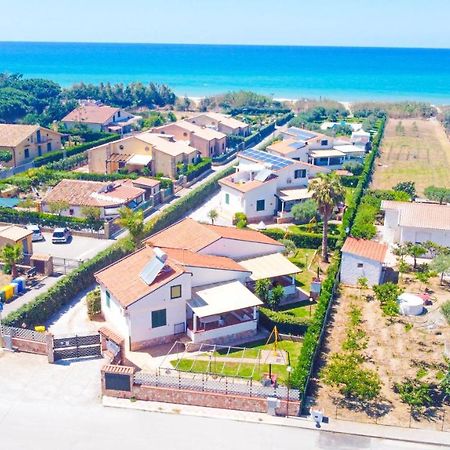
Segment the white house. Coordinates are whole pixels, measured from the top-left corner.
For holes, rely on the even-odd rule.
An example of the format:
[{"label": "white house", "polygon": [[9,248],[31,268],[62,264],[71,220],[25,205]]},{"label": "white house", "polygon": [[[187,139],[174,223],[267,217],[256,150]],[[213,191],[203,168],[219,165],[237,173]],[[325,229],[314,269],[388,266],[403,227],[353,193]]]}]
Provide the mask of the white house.
[{"label": "white house", "polygon": [[342,256],[340,276],[340,281],[345,284],[353,285],[357,285],[359,278],[367,278],[369,286],[373,286],[381,283],[383,279],[383,268],[388,248],[386,244],[382,244],[372,241],[348,237],[345,242],[342,248]]},{"label": "white house", "polygon": [[441,246],[450,247],[450,206],[425,203],[388,201],[382,201],[381,208],[385,213],[383,231],[383,238],[388,244],[399,243],[420,243],[431,241]]},{"label": "white house", "polygon": [[355,144],[364,146],[368,143],[370,142],[370,137],[371,137],[370,133],[367,132],[362,129],[358,129],[360,130],[353,131],[351,137],[351,142]]},{"label": "white house", "polygon": [[329,149],[333,147],[334,138],[323,134],[314,132],[309,130],[303,129],[296,127],[291,127],[284,131],[280,131],[280,136],[284,139],[292,139],[302,143],[310,150],[318,150]]},{"label": "white house", "polygon": [[[174,341],[185,335],[194,343],[209,342],[220,343],[250,337],[257,332],[258,308],[262,303],[250,289],[255,281],[263,276],[272,279],[273,283],[283,285],[287,295],[292,289],[292,275],[300,271],[282,255],[283,245],[256,231],[201,224],[186,218],[151,237],[146,242],[146,246],[112,265],[96,273],[96,279],[100,286],[102,310],[107,323],[127,340],[129,349],[133,350]],[[275,264],[272,271],[270,261]]]},{"label": "white house", "polygon": [[237,171],[233,174],[220,180],[221,190],[221,207],[224,212],[233,215],[237,212],[243,212],[251,222],[258,222],[262,220],[273,220],[274,215],[279,221],[288,220],[291,216],[290,211],[294,204],[311,198],[311,194],[307,188],[309,180],[320,172],[327,172],[327,168],[320,168],[304,162],[282,157],[253,149],[248,149],[239,153]]}]

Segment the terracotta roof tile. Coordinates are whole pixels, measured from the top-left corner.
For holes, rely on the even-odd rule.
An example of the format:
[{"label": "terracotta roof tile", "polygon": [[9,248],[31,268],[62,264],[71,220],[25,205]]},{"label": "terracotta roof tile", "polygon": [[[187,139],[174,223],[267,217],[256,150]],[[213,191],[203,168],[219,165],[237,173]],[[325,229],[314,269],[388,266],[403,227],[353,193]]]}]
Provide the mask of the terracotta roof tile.
[{"label": "terracotta roof tile", "polygon": [[227,186],[237,190],[244,193],[257,189],[278,178],[278,175],[272,174],[264,181],[254,180],[241,183],[233,181],[236,175],[232,174],[232,175],[223,178],[219,180],[219,184]]},{"label": "terracotta roof tile", "polygon": [[102,124],[109,123],[114,114],[118,112],[120,108],[111,107],[106,105],[86,105],[84,106],[80,106],[75,109],[65,116],[62,120],[64,122],[81,122],[97,124]]},{"label": "terracotta roof tile", "polygon": [[158,289],[185,272],[183,268],[169,259],[166,262],[166,270],[160,273],[153,282],[149,285],[143,281],[140,275],[142,271],[155,255],[154,251],[151,247],[147,246],[100,271],[95,274],[96,280],[105,286],[115,298],[119,301],[122,306],[126,308],[136,301]]},{"label": "terracotta roof tile", "polygon": [[60,133],[55,132],[39,126],[40,125],[32,125],[10,124],[0,124],[0,147],[15,147],[25,140],[31,135],[39,129],[47,131],[60,135]]},{"label": "terracotta roof tile", "polygon": [[267,236],[255,230],[245,230],[232,227],[219,226],[199,223],[190,218],[187,218],[151,236],[146,242],[150,245],[160,247],[184,249],[194,251],[198,251],[223,238],[251,242],[281,246],[282,244]]},{"label": "terracotta roof tile", "polygon": [[342,253],[348,253],[372,260],[380,262],[384,262],[388,248],[387,244],[381,244],[374,241],[367,240],[348,237],[345,242],[342,248]]}]

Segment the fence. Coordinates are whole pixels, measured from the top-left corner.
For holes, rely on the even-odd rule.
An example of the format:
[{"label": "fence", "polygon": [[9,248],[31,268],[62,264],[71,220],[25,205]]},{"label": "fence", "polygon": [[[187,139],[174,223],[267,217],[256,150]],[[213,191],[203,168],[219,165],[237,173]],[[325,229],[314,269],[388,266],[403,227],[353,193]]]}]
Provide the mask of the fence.
[{"label": "fence", "polygon": [[32,341],[37,342],[46,343],[46,334],[32,330],[21,328],[11,327],[3,325],[0,325],[1,333],[3,337],[8,336],[14,338]]},{"label": "fence", "polygon": [[8,169],[0,171],[0,179],[3,179],[11,177],[19,173],[21,173],[32,168],[34,168],[34,163],[32,160],[32,162],[22,165]]},{"label": "fence", "polygon": [[37,332],[32,330],[1,325],[0,328],[1,339],[0,345],[11,351],[15,350],[44,355],[48,355],[48,334]]},{"label": "fence", "polygon": [[280,399],[287,400],[298,401],[300,397],[300,391],[296,389],[290,389],[285,386],[264,386],[260,382],[251,380],[245,381],[241,378],[214,376],[209,374],[203,373],[192,375],[169,369],[161,369],[171,374],[163,373],[159,370],[154,373],[146,372],[137,372],[134,376],[134,384],[183,390],[216,393],[220,394],[264,398],[274,396]]},{"label": "fence", "polygon": [[55,271],[61,273],[66,274],[72,270],[77,268],[81,265],[82,261],[74,259],[55,257],[53,257],[53,264]]}]

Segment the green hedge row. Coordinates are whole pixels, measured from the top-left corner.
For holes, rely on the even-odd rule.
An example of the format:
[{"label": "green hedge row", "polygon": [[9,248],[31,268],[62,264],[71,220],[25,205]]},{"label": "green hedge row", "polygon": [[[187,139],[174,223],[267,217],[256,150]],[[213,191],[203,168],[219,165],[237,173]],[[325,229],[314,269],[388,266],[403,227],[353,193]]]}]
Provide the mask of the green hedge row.
[{"label": "green hedge row", "polygon": [[244,147],[247,148],[257,144],[265,138],[275,131],[275,122],[273,122],[263,127],[257,132],[245,138],[243,142],[244,142]]},{"label": "green hedge row", "polygon": [[[128,238],[124,238],[84,263],[77,269],[65,276],[46,292],[38,296],[32,301],[24,305],[16,311],[11,313],[2,321],[5,325],[14,326],[21,326],[24,322],[28,328],[43,324],[53,315],[70,302],[84,290],[94,283],[94,274],[98,271],[132,252],[133,248]],[[160,230],[183,218],[189,211],[199,206],[211,195],[219,189],[218,180],[232,173],[235,169],[231,167],[215,175],[205,183],[193,190],[187,195],[164,210],[146,225],[145,232],[147,236]]]},{"label": "green hedge row", "polygon": [[188,182],[193,180],[198,177],[202,174],[210,170],[211,170],[211,159],[209,158],[203,158],[202,161],[191,168],[189,166],[187,172],[183,175],[186,175],[187,179]]},{"label": "green hedge row", "polygon": [[273,311],[264,307],[259,307],[259,319],[261,324],[267,329],[271,330],[276,326],[279,332],[285,334],[304,335],[311,323],[311,318],[307,317],[299,317],[291,316],[281,311]]},{"label": "green hedge row", "polygon": [[121,137],[117,134],[111,134],[111,135],[97,140],[70,147],[63,150],[57,150],[49,152],[45,154],[34,159],[34,163],[35,167],[40,167],[53,162],[58,161],[64,158],[64,156],[69,157],[83,152],[94,147],[110,142],[117,140]]},{"label": "green hedge row", "polygon": [[[299,230],[294,233],[289,233],[288,239],[293,241],[298,248],[319,248],[322,244],[322,234],[305,232]],[[276,240],[280,240],[285,238],[286,232],[285,230],[274,228],[262,230],[262,233]],[[335,249],[339,238],[338,236],[328,235],[328,244],[331,249]]]},{"label": "green hedge row", "polygon": [[0,207],[0,221],[3,222],[26,225],[31,223],[50,227],[63,227],[67,226],[74,230],[92,229],[98,231],[104,226],[103,221],[99,220],[90,220],[69,216],[60,216],[53,214],[44,213],[33,211],[25,211],[9,208]]},{"label": "green hedge row", "polygon": [[277,121],[275,122],[277,126],[281,126],[285,124],[291,120],[295,115],[292,111],[290,111],[283,116],[275,120]]},{"label": "green hedge row", "polygon": [[[293,386],[299,389],[304,395],[307,390],[310,374],[313,369],[314,360],[317,352],[321,344],[320,337],[322,329],[325,325],[325,320],[328,307],[333,297],[333,288],[339,274],[341,253],[334,259],[328,269],[327,276],[322,284],[321,291],[311,323],[304,337],[302,348],[297,363],[294,368],[291,380]],[[365,189],[370,182],[372,175],[375,159],[377,155],[384,129],[385,119],[380,119],[377,124],[378,130],[373,140],[372,152],[365,157],[364,169],[349,206],[344,214],[341,238],[337,244],[339,250],[346,235],[346,228],[351,229],[355,216],[357,210],[359,206]]]}]

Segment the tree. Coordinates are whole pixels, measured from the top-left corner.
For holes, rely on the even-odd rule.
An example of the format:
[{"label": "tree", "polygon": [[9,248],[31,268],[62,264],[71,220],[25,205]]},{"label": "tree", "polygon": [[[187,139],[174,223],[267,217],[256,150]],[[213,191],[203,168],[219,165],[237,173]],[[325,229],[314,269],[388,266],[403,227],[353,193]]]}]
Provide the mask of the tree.
[{"label": "tree", "polygon": [[358,288],[360,289],[360,294],[362,294],[362,291],[368,289],[368,279],[365,277],[359,277],[357,281]]},{"label": "tree", "polygon": [[269,297],[271,287],[271,283],[269,279],[261,279],[256,281],[255,286],[255,294],[266,304]]},{"label": "tree", "polygon": [[426,284],[429,280],[432,275],[432,273],[427,270],[423,271],[420,271],[416,273],[416,279],[420,282],[425,286]]},{"label": "tree", "polygon": [[52,214],[58,214],[58,216],[61,216],[61,213],[66,210],[69,209],[70,205],[67,200],[58,200],[56,201],[50,202],[48,205],[49,209]]},{"label": "tree", "polygon": [[345,195],[345,191],[338,178],[333,174],[324,174],[320,173],[318,178],[312,179],[307,189],[312,192],[312,198],[317,203],[319,212],[322,217],[323,221],[322,252],[322,259],[324,262],[328,262],[328,223],[335,207],[344,200]]},{"label": "tree", "polygon": [[3,150],[1,151],[0,152],[0,162],[8,162],[12,160],[13,156],[11,152],[12,151],[7,150]]},{"label": "tree", "polygon": [[97,207],[89,206],[85,206],[81,208],[81,212],[85,217],[88,220],[93,222],[100,219],[100,209]]},{"label": "tree", "polygon": [[404,181],[406,182],[401,182],[394,186],[393,189],[395,191],[399,191],[407,193],[410,197],[411,200],[414,200],[416,197],[416,193],[415,182],[409,181]]},{"label": "tree", "polygon": [[426,254],[427,252],[426,248],[421,244],[419,243],[408,243],[407,246],[407,254],[412,257],[413,257],[414,260],[413,267],[415,270],[417,267],[417,258],[418,258]]},{"label": "tree", "polygon": [[123,207],[119,209],[119,218],[115,220],[118,224],[127,229],[134,243],[138,245],[140,242],[144,232],[144,215],[142,210],[138,210],[134,211],[127,207]]},{"label": "tree", "polygon": [[446,203],[450,203],[450,189],[445,187],[427,186],[429,187],[425,188],[424,193],[428,200],[437,201],[441,204]]},{"label": "tree", "polygon": [[292,208],[291,212],[295,220],[301,223],[305,223],[309,222],[312,218],[316,217],[318,210],[317,203],[313,200],[310,199],[303,202],[296,203]]},{"label": "tree", "polygon": [[294,242],[295,241],[293,241],[289,239],[282,239],[279,241],[283,246],[284,244],[285,249],[284,252],[283,252],[285,256],[292,256],[296,254],[297,248]]},{"label": "tree", "polygon": [[207,213],[208,218],[211,220],[211,224],[214,225],[215,220],[217,219],[219,215],[217,211],[218,210],[212,209]]},{"label": "tree", "polygon": [[433,260],[430,265],[431,268],[437,272],[441,274],[440,281],[441,286],[443,283],[444,274],[450,272],[450,256],[449,254],[441,253],[443,254],[438,254]]},{"label": "tree", "polygon": [[266,301],[267,305],[270,309],[275,310],[277,309],[281,301],[284,296],[284,290],[283,286],[280,285],[274,286],[270,292]]},{"label": "tree", "polygon": [[389,282],[387,283],[373,286],[373,290],[377,299],[380,303],[381,308],[384,314],[388,316],[394,316],[398,315],[399,311],[397,302],[398,296],[404,291],[399,286],[393,283]]},{"label": "tree", "polygon": [[1,251],[1,260],[4,262],[6,266],[11,268],[11,273],[13,278],[16,278],[18,275],[17,267],[17,263],[20,262],[23,256],[23,250],[21,244],[10,245],[12,244],[6,244]]}]

